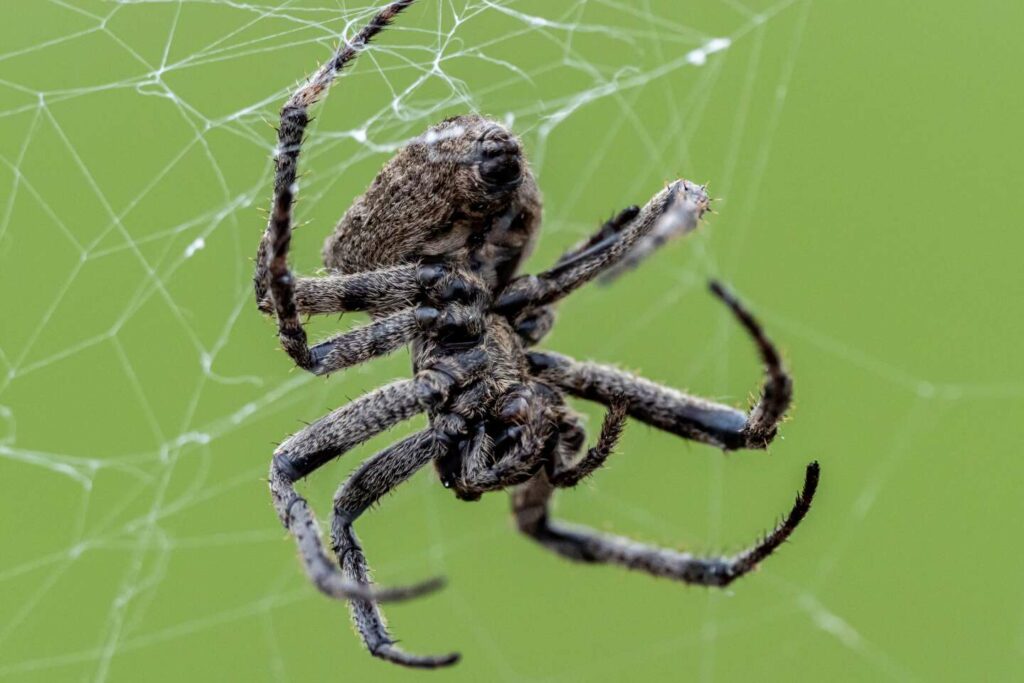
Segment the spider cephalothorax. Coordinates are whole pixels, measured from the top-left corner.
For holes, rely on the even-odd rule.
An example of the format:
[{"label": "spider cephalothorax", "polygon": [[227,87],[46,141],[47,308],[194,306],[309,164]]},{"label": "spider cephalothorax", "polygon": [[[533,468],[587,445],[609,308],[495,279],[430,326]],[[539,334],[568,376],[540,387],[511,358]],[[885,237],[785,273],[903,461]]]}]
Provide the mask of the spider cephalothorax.
[{"label": "spider cephalothorax", "polygon": [[[808,511],[819,478],[816,462],[808,466],[804,486],[791,511],[775,529],[749,549],[729,557],[699,557],[563,524],[549,517],[549,501],[555,489],[571,487],[602,466],[611,454],[629,416],[679,436],[729,450],[766,448],[791,401],[792,386],[774,347],[752,315],[717,282],[711,286],[756,343],[767,372],[759,401],[749,413],[688,395],[604,365],[580,362],[553,352],[529,349],[543,338],[553,323],[552,305],[583,284],[630,268],[671,237],[693,231],[710,204],[704,187],[681,179],[670,184],[641,207],[626,208],[540,275],[516,274],[539,232],[541,212],[540,196],[517,138],[499,124],[477,115],[454,117],[435,126],[400,150],[345,214],[323,249],[328,276],[294,279],[288,266],[297,163],[310,107],[358,52],[413,0],[388,4],[282,107],[272,213],[256,258],[255,289],[260,310],[276,315],[281,344],[298,366],[317,375],[334,372],[408,345],[412,348],[413,378],[392,383],[343,406],[287,439],[274,453],[269,485],[280,520],[296,539],[307,575],[324,594],[350,601],[353,619],[369,651],[379,657],[405,666],[436,667],[455,663],[458,655],[418,656],[401,651],[388,633],[377,603],[409,598],[440,587],[437,580],[395,590],[375,588],[352,524],[367,508],[426,464],[433,463],[442,483],[463,500],[475,500],[488,491],[510,488],[517,528],[550,550],[577,561],[610,563],[693,584],[724,586],[753,569],[790,535]],[[333,561],[324,550],[315,516],[293,484],[352,447],[423,411],[430,425],[365,461],[336,494],[331,525]],[[365,310],[373,322],[310,346],[299,316]],[[596,445],[583,452],[586,436],[580,419],[566,403],[566,394],[601,403],[608,408]]]}]

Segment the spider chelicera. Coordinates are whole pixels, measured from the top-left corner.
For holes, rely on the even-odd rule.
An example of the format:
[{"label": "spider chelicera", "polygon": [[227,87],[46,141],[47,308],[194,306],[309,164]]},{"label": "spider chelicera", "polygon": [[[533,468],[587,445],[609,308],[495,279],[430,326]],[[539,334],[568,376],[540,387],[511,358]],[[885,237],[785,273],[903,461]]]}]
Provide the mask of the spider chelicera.
[{"label": "spider chelicera", "polygon": [[[809,464],[802,491],[784,520],[751,548],[729,557],[703,557],[647,545],[552,520],[548,509],[554,490],[574,486],[603,465],[611,453],[629,416],[681,437],[727,450],[767,448],[791,401],[791,383],[777,351],[753,316],[717,282],[710,287],[752,338],[767,368],[759,400],[749,413],[682,393],[611,367],[532,348],[552,327],[554,304],[581,285],[632,266],[667,239],[693,230],[710,205],[704,188],[683,179],[671,183],[641,208],[630,207],[608,221],[594,236],[571,249],[552,268],[536,276],[516,274],[540,231],[540,195],[516,137],[499,124],[474,114],[449,118],[409,143],[387,163],[365,193],[353,203],[323,247],[327,276],[294,279],[288,264],[297,163],[310,109],[343,68],[413,0],[402,0],[385,6],[290,98],[281,110],[272,209],[256,260],[255,293],[260,309],[276,316],[281,345],[299,367],[317,375],[328,374],[411,344],[414,378],[394,382],[345,405],[291,436],[275,450],[268,480],[279,519],[296,540],[305,571],[318,589],[331,597],[348,600],[355,625],[372,655],[401,665],[428,668],[454,664],[459,655],[419,656],[399,649],[385,626],[378,603],[411,598],[439,588],[440,580],[392,589],[374,587],[353,524],[366,509],[426,464],[433,463],[444,486],[466,501],[490,491],[510,488],[516,526],[541,545],[574,561],[612,564],[692,584],[724,586],[753,569],[786,540],[808,511],[818,482],[818,464]],[[425,411],[430,426],[392,445],[363,463],[338,491],[332,508],[331,539],[336,562],[325,552],[314,512],[293,485],[326,463],[398,423]],[[299,315],[368,311],[373,322],[310,347]],[[583,452],[586,436],[580,419],[566,403],[566,394],[608,406],[596,444]]]}]

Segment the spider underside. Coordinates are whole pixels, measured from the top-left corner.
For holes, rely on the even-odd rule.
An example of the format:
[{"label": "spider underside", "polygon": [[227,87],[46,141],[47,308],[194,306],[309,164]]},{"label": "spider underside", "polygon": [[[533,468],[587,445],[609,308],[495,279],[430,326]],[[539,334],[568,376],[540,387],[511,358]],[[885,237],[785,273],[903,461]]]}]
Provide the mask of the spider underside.
[{"label": "spider underside", "polygon": [[[747,550],[729,557],[703,557],[642,544],[551,519],[548,508],[554,490],[574,486],[605,463],[630,417],[687,439],[729,450],[767,448],[791,401],[792,385],[775,348],[753,316],[717,282],[710,287],[752,338],[767,370],[759,400],[749,413],[688,395],[611,367],[533,348],[552,327],[554,303],[595,278],[607,279],[635,265],[669,238],[692,231],[710,204],[703,187],[685,180],[674,181],[643,206],[626,208],[539,276],[517,274],[540,229],[541,197],[516,137],[499,124],[474,114],[447,119],[401,149],[345,214],[324,247],[325,277],[294,278],[288,266],[297,163],[310,109],[340,72],[411,0],[401,0],[385,6],[290,98],[281,110],[273,203],[256,259],[255,292],[260,310],[276,315],[280,343],[298,367],[318,375],[331,373],[411,345],[414,377],[390,383],[330,413],[287,439],[273,454],[269,482],[278,517],[297,542],[304,569],[317,588],[331,597],[348,600],[356,628],[372,655],[405,666],[431,668],[455,664],[459,655],[423,656],[403,652],[389,634],[378,605],[383,601],[408,599],[440,588],[440,579],[388,590],[374,586],[352,524],[374,503],[428,463],[433,463],[444,486],[466,501],[490,491],[509,488],[518,529],[548,549],[575,561],[612,564],[692,584],[724,586],[750,571],[788,538],[809,509],[819,479],[817,463],[808,465],[804,485],[790,512],[771,532]],[[315,515],[294,482],[392,426],[425,411],[430,425],[366,460],[335,494],[331,525],[333,560],[323,547]],[[299,316],[366,311],[371,323],[310,346]],[[586,437],[580,418],[567,406],[566,395],[602,403],[608,408],[596,444],[584,451]]]}]

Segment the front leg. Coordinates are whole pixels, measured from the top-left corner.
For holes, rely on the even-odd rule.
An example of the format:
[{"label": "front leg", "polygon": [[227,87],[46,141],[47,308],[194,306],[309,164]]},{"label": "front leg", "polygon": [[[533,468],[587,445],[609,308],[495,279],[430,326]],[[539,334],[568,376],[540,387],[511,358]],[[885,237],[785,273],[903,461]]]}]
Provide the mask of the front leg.
[{"label": "front leg", "polygon": [[729,406],[698,398],[606,365],[580,361],[548,351],[535,351],[527,353],[532,373],[575,396],[609,405],[621,396],[629,402],[629,415],[658,428],[686,438],[728,450],[766,448],[775,437],[778,426],[792,400],[792,382],[781,361],[780,355],[755,318],[739,302],[718,283],[711,283],[712,292],[727,305],[755,342],[765,367],[765,378],[760,399],[749,414]]},{"label": "front leg", "polygon": [[632,205],[612,216],[603,224],[599,230],[586,239],[575,245],[564,253],[556,262],[555,267],[576,261],[586,254],[592,253],[600,245],[610,244],[621,233],[627,228],[640,213],[640,207]]},{"label": "front leg", "polygon": [[[555,319],[555,305],[530,306],[523,311],[513,311],[509,313],[509,321],[517,334],[527,346],[533,346],[540,342],[552,329]],[[579,259],[583,254],[592,252],[600,244],[608,244],[610,240],[615,239],[640,213],[639,207],[630,206],[607,220],[596,233],[566,251],[556,262],[556,267]]]},{"label": "front leg", "polygon": [[[334,274],[321,277],[307,277],[294,279],[295,305],[300,315],[330,314],[357,311],[368,311],[377,315],[390,313],[412,305],[421,289],[417,265],[412,264],[352,274]],[[257,287],[257,304],[260,311],[269,314],[274,312],[274,306],[267,289]]]},{"label": "front leg", "polygon": [[520,277],[505,288],[495,303],[495,310],[513,320],[535,308],[553,303],[617,265],[650,235],[663,233],[684,234],[694,230],[711,203],[703,187],[686,180],[678,180],[656,195],[642,209],[634,213],[632,208],[623,211],[611,221],[625,224],[612,226],[604,237],[571,252],[552,268],[536,276],[530,275]]},{"label": "front leg", "polygon": [[414,0],[396,0],[380,10],[366,26],[336,51],[331,59],[321,65],[307,81],[295,91],[281,109],[275,160],[274,190],[268,222],[258,249],[253,280],[257,304],[269,296],[278,324],[281,345],[298,366],[309,369],[314,363],[296,302],[295,279],[289,267],[288,258],[293,231],[293,211],[297,189],[297,171],[302,144],[310,119],[309,108],[318,101],[347,63],[351,62],[396,16],[410,6]]},{"label": "front leg", "polygon": [[[304,287],[294,289],[293,307],[291,315],[278,314],[279,334],[282,345],[299,367],[318,375],[328,374],[392,352],[424,334],[453,350],[469,345],[482,334],[485,322],[482,312],[488,305],[488,294],[468,274],[440,265],[421,265],[343,276],[300,280]],[[395,305],[410,304],[417,299],[424,305],[415,308],[408,307],[310,347],[298,316],[299,312],[337,312],[337,306],[354,305],[379,314]],[[397,285],[388,293],[388,281]]]}]

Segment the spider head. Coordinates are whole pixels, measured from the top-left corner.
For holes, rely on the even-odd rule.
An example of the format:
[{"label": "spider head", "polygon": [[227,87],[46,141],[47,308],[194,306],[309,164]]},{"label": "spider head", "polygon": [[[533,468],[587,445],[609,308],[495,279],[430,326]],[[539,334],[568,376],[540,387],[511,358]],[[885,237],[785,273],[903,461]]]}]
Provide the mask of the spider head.
[{"label": "spider head", "polygon": [[494,292],[508,283],[532,247],[539,224],[541,208],[540,194],[516,137],[503,126],[477,115],[467,115],[446,119],[403,147],[382,169],[365,194],[356,200],[325,245],[324,255],[326,267],[343,272],[354,272],[420,261],[453,263],[473,268]]}]

